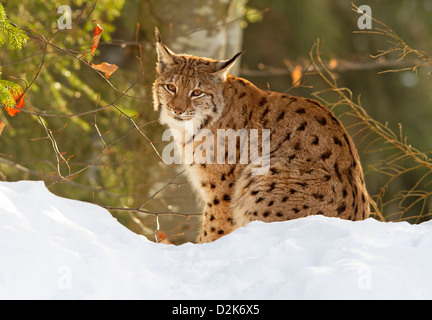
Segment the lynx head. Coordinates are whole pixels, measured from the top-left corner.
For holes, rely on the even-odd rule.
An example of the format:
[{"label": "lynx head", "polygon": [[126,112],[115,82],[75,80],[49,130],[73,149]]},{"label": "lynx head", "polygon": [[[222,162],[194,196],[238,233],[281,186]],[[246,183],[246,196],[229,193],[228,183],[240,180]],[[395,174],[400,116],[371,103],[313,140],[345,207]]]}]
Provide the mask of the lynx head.
[{"label": "lynx head", "polygon": [[223,91],[227,73],[234,63],[236,59],[242,52],[235,55],[232,59],[219,61],[207,58],[202,58],[184,54],[176,54],[162,43],[158,29],[156,27],[156,50],[158,59],[156,68],[158,75],[153,85],[153,92],[154,108],[156,111],[160,110],[160,122],[167,125],[172,128],[180,128],[184,127],[184,123],[189,120],[193,121],[194,131],[203,127],[219,118],[224,108],[224,104]]}]

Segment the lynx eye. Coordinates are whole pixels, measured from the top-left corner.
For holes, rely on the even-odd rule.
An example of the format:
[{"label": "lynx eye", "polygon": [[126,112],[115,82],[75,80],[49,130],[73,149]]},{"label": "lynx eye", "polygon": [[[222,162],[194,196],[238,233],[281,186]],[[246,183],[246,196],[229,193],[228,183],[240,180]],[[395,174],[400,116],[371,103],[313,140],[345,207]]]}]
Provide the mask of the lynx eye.
[{"label": "lynx eye", "polygon": [[199,89],[196,89],[192,91],[191,95],[196,97],[197,96],[201,95],[202,93],[203,92]]},{"label": "lynx eye", "polygon": [[170,83],[171,84],[167,84],[166,87],[169,91],[176,92],[176,87],[175,85]]}]

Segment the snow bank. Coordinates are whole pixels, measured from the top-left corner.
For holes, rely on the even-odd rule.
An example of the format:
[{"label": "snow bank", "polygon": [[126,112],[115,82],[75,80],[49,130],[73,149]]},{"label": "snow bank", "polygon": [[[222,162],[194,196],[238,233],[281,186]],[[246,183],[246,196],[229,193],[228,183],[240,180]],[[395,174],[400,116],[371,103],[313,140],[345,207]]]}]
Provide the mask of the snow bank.
[{"label": "snow bank", "polygon": [[179,246],[155,244],[123,227],[105,210],[92,204],[61,198],[50,193],[41,182],[20,181],[12,183],[0,182],[0,299],[322,299],[432,299],[432,221],[415,226],[404,223],[383,223],[370,219],[360,222],[353,222],[319,216],[315,216],[291,221],[267,224],[255,222],[213,243],[198,245],[189,243]]}]

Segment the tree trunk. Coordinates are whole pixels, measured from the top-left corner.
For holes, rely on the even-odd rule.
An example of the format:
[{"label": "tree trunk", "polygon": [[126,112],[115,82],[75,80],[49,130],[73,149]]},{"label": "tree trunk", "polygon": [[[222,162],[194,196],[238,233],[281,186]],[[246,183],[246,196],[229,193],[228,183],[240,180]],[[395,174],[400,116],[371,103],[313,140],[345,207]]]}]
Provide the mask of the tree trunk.
[{"label": "tree trunk", "polygon": [[[195,0],[151,0],[142,2],[142,20],[146,19],[150,13],[151,18],[149,22],[142,26],[145,33],[153,36],[154,32],[154,27],[157,26],[161,32],[163,41],[176,53],[185,53],[217,59],[228,59],[241,50],[243,33],[241,22],[245,8],[245,0],[213,0],[209,1]],[[233,69],[234,73],[240,69]]]}]

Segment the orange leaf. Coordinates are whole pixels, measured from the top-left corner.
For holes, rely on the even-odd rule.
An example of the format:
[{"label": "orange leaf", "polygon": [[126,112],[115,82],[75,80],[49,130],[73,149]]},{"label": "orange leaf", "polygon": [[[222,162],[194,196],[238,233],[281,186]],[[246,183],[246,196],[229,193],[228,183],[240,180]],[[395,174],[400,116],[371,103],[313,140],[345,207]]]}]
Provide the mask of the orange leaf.
[{"label": "orange leaf", "polygon": [[164,231],[156,230],[156,236],[158,240],[158,241],[162,241],[167,237],[166,233],[162,232]]},{"label": "orange leaf", "polygon": [[98,64],[98,65],[93,64],[90,66],[95,69],[104,72],[106,77],[109,78],[110,75],[118,69],[118,67],[114,64],[108,64],[110,63],[103,62],[102,64]]},{"label": "orange leaf", "polygon": [[5,126],[5,124],[4,123],[0,121],[0,135],[1,135],[3,130]]},{"label": "orange leaf", "polygon": [[101,34],[103,30],[102,29],[99,25],[97,25],[94,30],[93,35],[92,42],[92,46],[91,51],[94,57],[94,53],[98,46],[100,40]]},{"label": "orange leaf", "polygon": [[155,235],[156,233],[157,242],[160,242],[166,244],[171,244],[169,240],[168,241],[167,236],[165,232],[158,230],[157,229]]},{"label": "orange leaf", "polygon": [[331,70],[335,69],[338,65],[338,61],[336,59],[332,58],[329,62],[329,65],[328,66],[330,70]]},{"label": "orange leaf", "polygon": [[300,85],[300,81],[302,77],[302,69],[301,65],[297,65],[294,69],[291,74],[292,78],[292,82],[294,87],[298,87]]},{"label": "orange leaf", "polygon": [[13,117],[14,116],[21,111],[17,109],[22,109],[25,100],[25,96],[23,93],[22,87],[21,89],[19,86],[19,89],[12,90],[12,89],[8,91],[12,94],[12,96],[16,103],[15,108],[13,107],[7,107],[5,108],[9,115]]}]

